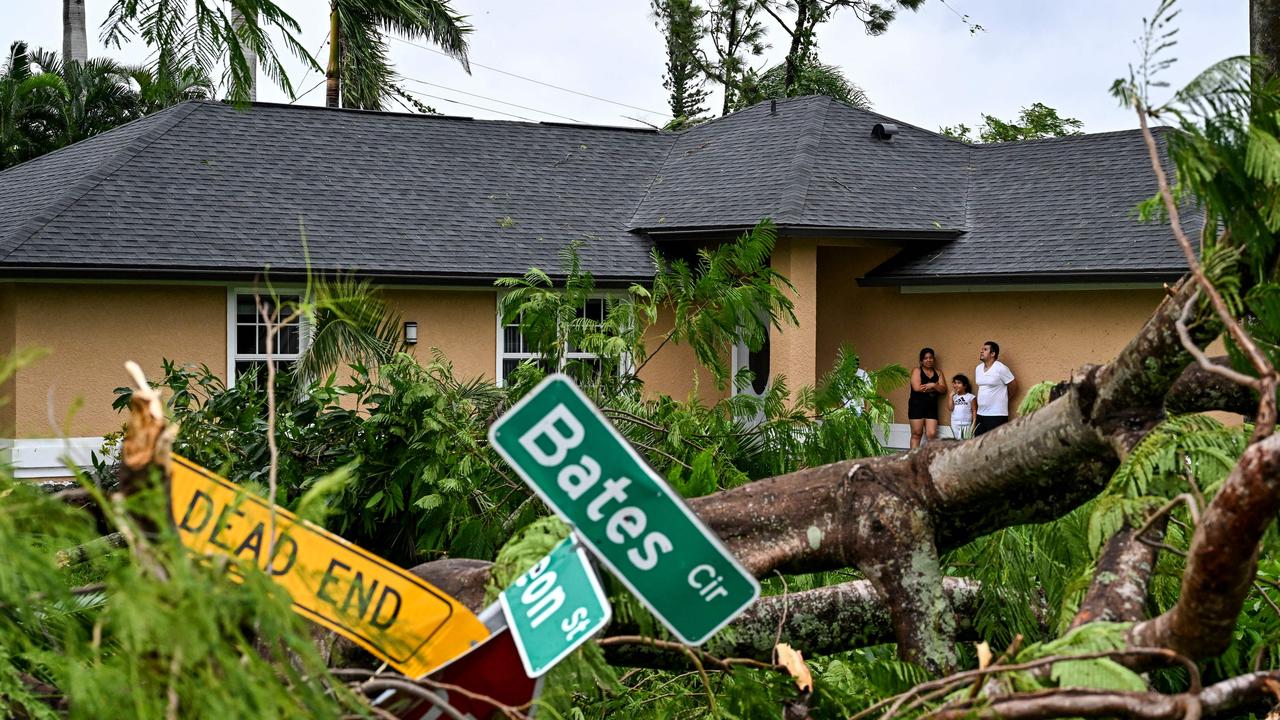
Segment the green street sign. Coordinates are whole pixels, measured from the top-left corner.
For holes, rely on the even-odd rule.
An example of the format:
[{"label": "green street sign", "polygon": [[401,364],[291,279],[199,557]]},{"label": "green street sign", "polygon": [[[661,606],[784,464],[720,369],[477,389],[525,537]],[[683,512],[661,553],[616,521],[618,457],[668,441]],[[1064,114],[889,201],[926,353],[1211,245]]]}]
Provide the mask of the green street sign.
[{"label": "green street sign", "polygon": [[500,601],[528,677],[537,678],[546,672],[608,623],[612,615],[611,607],[583,549],[575,544],[572,536],[562,542],[500,594]]},{"label": "green street sign", "polygon": [[548,505],[573,526],[584,543],[683,643],[700,645],[759,597],[759,585],[659,475],[651,469],[565,374],[550,375],[490,428],[489,437],[495,448]]}]

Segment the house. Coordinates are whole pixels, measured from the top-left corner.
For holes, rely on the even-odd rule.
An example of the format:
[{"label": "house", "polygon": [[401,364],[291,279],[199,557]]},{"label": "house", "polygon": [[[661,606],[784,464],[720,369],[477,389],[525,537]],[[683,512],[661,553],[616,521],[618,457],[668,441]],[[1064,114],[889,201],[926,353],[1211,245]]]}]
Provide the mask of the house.
[{"label": "house", "polygon": [[[946,373],[972,372],[981,342],[997,339],[1022,388],[1110,357],[1139,327],[1161,296],[1161,284],[1182,275],[1185,263],[1166,226],[1136,221],[1133,206],[1154,192],[1150,165],[1137,130],[976,147],[820,96],[762,103],[680,133],[567,124],[491,121],[258,103],[243,110],[212,102],[188,102],[0,173],[0,356],[28,346],[48,348],[52,356],[22,369],[1,391],[0,439],[21,476],[57,475],[63,452],[79,460],[121,421],[110,405],[124,359],[137,359],[154,375],[162,358],[208,365],[220,374],[260,358],[248,292],[266,267],[275,284],[297,282],[308,268],[355,271],[384,285],[391,304],[420,329],[419,348],[439,347],[462,375],[499,377],[521,357],[518,333],[504,333],[496,315],[495,278],[558,267],[557,253],[571,240],[582,240],[582,260],[603,288],[650,279],[650,251],[673,252],[731,237],[769,216],[780,230],[772,263],[796,285],[799,325],[771,337],[768,363],[794,387],[813,382],[830,366],[839,345],[852,342],[868,367],[913,362],[921,345],[933,346]],[[681,396],[695,388],[693,355],[678,347],[644,368],[648,388]]]}]

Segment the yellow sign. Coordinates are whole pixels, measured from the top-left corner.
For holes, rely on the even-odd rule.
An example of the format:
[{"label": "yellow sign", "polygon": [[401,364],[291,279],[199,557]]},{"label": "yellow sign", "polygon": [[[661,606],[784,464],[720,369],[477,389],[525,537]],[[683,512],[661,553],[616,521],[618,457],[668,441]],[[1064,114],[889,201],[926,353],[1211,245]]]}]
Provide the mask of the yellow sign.
[{"label": "yellow sign", "polygon": [[290,593],[297,613],[347,637],[409,677],[421,677],[462,654],[489,635],[489,631],[471,611],[437,588],[401,568],[341,538],[282,509],[276,508],[274,553],[269,540],[270,508],[267,501],[175,454],[170,485],[170,514],[185,546],[198,553],[230,557],[254,564]]}]

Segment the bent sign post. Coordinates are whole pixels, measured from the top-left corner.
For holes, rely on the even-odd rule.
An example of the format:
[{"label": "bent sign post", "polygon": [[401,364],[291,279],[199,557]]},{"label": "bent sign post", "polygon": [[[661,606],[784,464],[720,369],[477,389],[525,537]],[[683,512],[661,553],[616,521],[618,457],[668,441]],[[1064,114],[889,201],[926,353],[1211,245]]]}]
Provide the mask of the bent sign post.
[{"label": "bent sign post", "polygon": [[169,489],[171,518],[185,546],[198,553],[224,556],[254,564],[290,593],[296,613],[349,638],[409,677],[421,677],[462,654],[491,633],[471,611],[447,594],[401,568],[281,509],[275,508],[275,543],[270,542],[271,508],[267,501],[183,458],[174,455]]},{"label": "bent sign post", "polygon": [[530,678],[539,677],[605,626],[612,616],[611,607],[584,551],[576,545],[572,536],[557,545],[552,551],[501,593],[500,601],[516,643],[524,669]]},{"label": "bent sign post", "polygon": [[489,437],[495,448],[552,509],[574,526],[584,543],[683,643],[700,645],[759,597],[759,585],[674,491],[636,453],[565,374],[553,374],[546,379],[489,428]]}]

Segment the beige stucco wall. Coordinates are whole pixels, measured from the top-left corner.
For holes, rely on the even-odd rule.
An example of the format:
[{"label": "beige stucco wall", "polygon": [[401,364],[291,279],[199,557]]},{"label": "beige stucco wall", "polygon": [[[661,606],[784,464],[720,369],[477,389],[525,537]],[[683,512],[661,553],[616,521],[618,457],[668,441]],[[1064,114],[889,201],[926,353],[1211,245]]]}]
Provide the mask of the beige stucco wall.
[{"label": "beige stucco wall", "polygon": [[[972,379],[979,346],[990,338],[1001,345],[1001,358],[1017,376],[1015,407],[1027,389],[1039,381],[1067,379],[1072,369],[1087,363],[1105,363],[1131,339],[1161,299],[1161,289],[1129,289],[903,294],[896,288],[862,288],[854,280],[893,254],[889,249],[821,247],[818,256],[818,287],[822,300],[818,309],[818,365],[823,371],[831,366],[840,343],[851,342],[867,367],[876,368],[892,362],[914,368],[921,346],[934,347],[942,370],[948,377],[960,371]],[[906,389],[891,396],[898,411],[896,421],[905,423]]]},{"label": "beige stucco wall", "polygon": [[818,345],[818,309],[822,300],[819,287],[817,241],[810,238],[779,238],[770,261],[772,268],[791,282],[795,292],[791,297],[797,325],[784,324],[782,329],[771,329],[770,348],[770,375],[785,376],[787,386],[793,391],[803,386],[814,385],[819,374],[815,361]]},{"label": "beige stucco wall", "polygon": [[492,380],[495,376],[497,347],[496,292],[492,290],[437,290],[396,289],[383,291],[389,307],[401,314],[404,321],[418,322],[419,340],[413,352],[423,363],[431,360],[431,347],[440,349],[453,365],[456,377],[465,379],[483,377]]},{"label": "beige stucco wall", "polygon": [[111,409],[114,388],[128,383],[122,365],[129,358],[138,362],[149,377],[158,377],[163,357],[182,363],[204,363],[224,377],[226,370],[226,289],[222,286],[143,285],[58,283],[14,283],[4,298],[3,314],[12,313],[14,330],[4,349],[9,354],[16,348],[43,348],[48,354],[18,372],[13,390],[12,421],[3,431],[10,437],[96,436],[119,429],[123,418]]},{"label": "beige stucco wall", "polygon": [[671,329],[674,321],[674,313],[669,309],[661,309],[654,325],[648,329],[645,339],[645,345],[650,357],[640,370],[639,377],[644,383],[644,394],[650,398],[664,393],[679,401],[695,396],[704,404],[713,404],[728,394],[728,389],[718,389],[711,374],[697,362],[691,347],[686,344],[663,343],[663,339]]},{"label": "beige stucco wall", "polygon": [[[903,294],[894,288],[860,288],[855,280],[894,252],[888,249],[825,247],[820,243],[783,240],[773,264],[797,284],[796,311],[803,324],[773,337],[772,372],[787,374],[791,387],[812,382],[830,367],[841,342],[851,342],[869,368],[895,361],[911,367],[921,345],[933,345],[945,373],[972,372],[978,346],[989,337],[1002,343],[1003,358],[1019,377],[1019,394],[1041,379],[1060,379],[1085,362],[1105,362],[1130,338],[1159,300],[1160,290],[1029,291],[977,293]],[[114,389],[126,381],[121,366],[126,359],[136,359],[151,377],[158,374],[162,357],[182,363],[202,363],[226,377],[226,287],[219,285],[148,285],[41,282],[0,283],[0,354],[28,347],[46,348],[50,354],[23,370],[0,391],[11,402],[0,406],[0,437],[96,436],[119,429],[121,417],[110,409]],[[496,358],[496,293],[490,290],[397,289],[384,291],[390,306],[420,326],[416,353],[425,360],[430,347],[439,347],[453,363],[458,377],[494,377]],[[695,390],[705,403],[723,396],[686,346],[668,344],[641,371],[648,391],[683,399]],[[664,311],[648,335],[651,351],[670,326],[672,316]],[[904,390],[892,398],[905,407]]]},{"label": "beige stucco wall", "polygon": [[[205,364],[226,379],[227,291],[225,286],[144,285],[43,282],[0,283],[0,354],[7,355],[26,347],[47,349],[47,355],[19,372],[15,380],[0,387],[0,395],[11,401],[0,405],[0,437],[25,438],[95,436],[119,430],[123,418],[111,409],[113,390],[128,381],[121,367],[126,358],[138,361],[150,378],[158,376],[163,357],[185,364]],[[439,348],[453,364],[457,378],[495,377],[497,347],[496,292],[489,289],[384,289],[388,305],[406,320],[418,322],[419,342],[411,351],[425,362],[430,359],[431,348]],[[648,394],[664,393],[683,400],[693,391],[706,403],[724,396],[706,371],[699,368],[689,347],[667,343],[641,372]],[[665,310],[649,333],[649,350],[655,350],[673,320]],[[50,403],[58,426],[50,424]]]},{"label": "beige stucco wall", "polygon": [[[0,364],[15,353],[15,308],[13,283],[0,283]],[[12,437],[15,429],[15,406],[13,402],[14,388],[13,376],[0,382],[0,438]]]}]

